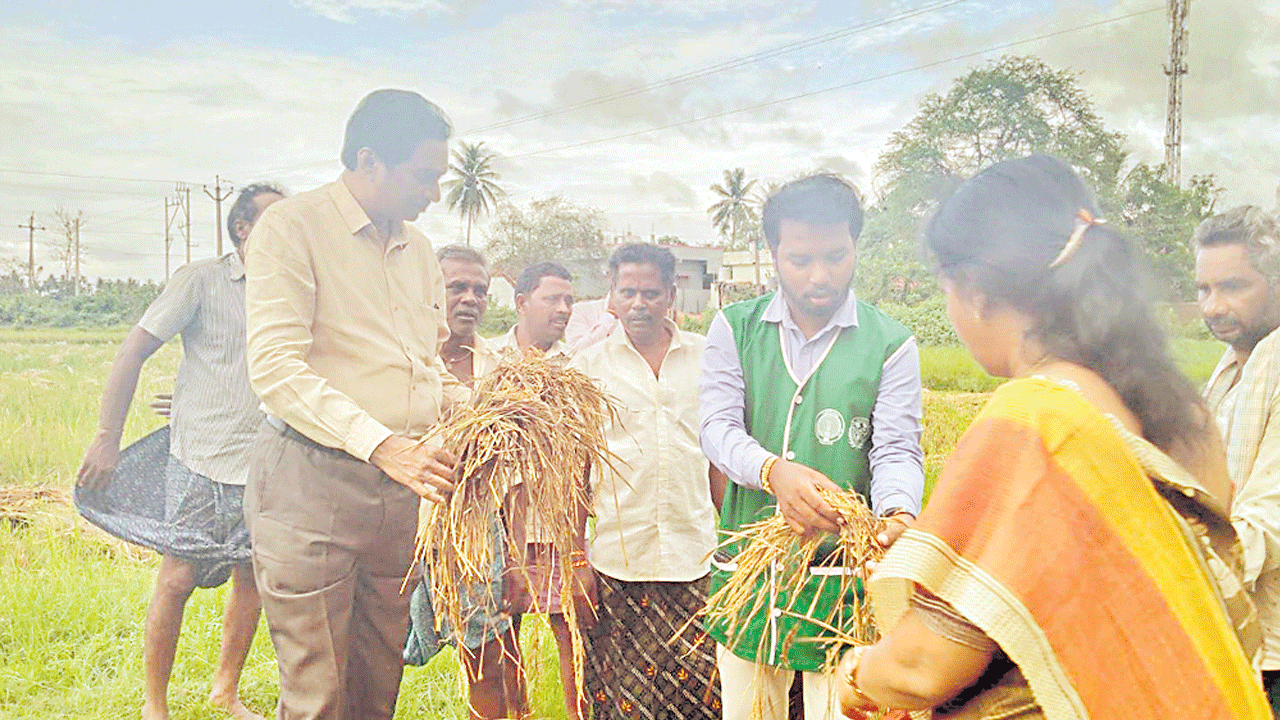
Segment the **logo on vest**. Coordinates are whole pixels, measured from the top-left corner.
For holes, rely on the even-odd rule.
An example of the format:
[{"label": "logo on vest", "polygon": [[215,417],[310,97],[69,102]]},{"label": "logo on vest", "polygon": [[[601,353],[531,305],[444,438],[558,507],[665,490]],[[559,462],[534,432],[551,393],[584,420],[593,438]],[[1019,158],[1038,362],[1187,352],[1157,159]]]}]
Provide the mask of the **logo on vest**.
[{"label": "logo on vest", "polygon": [[844,432],[845,426],[845,420],[839,411],[832,408],[826,408],[819,412],[815,420],[814,431],[815,437],[821,445],[832,445],[839,439]]},{"label": "logo on vest", "polygon": [[848,441],[851,448],[859,448],[865,445],[871,434],[871,424],[869,418],[854,418],[849,422]]}]

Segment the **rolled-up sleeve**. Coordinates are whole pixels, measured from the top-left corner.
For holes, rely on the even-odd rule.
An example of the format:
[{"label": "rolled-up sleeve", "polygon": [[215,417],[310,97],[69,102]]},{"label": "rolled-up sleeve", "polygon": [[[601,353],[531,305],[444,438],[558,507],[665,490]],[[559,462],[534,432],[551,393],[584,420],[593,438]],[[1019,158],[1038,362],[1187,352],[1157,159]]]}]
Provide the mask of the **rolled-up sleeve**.
[{"label": "rolled-up sleeve", "polygon": [[702,449],[709,461],[722,471],[736,484],[752,489],[761,489],[760,472],[765,462],[772,454],[751,436],[745,428],[745,380],[732,330],[722,314],[717,314],[710,325],[702,364],[700,430],[699,435]]},{"label": "rolled-up sleeve", "polygon": [[884,363],[877,395],[872,411],[872,446],[869,453],[872,507],[877,512],[892,508],[900,508],[918,516],[921,508],[924,488],[923,455],[921,444],[922,395],[919,353],[916,341],[913,336],[900,346]]},{"label": "rolled-up sleeve", "polygon": [[247,350],[251,384],[268,411],[304,435],[321,444],[343,450],[364,461],[393,432],[371,416],[345,394],[335,389],[306,362],[313,338],[312,329],[316,295],[316,282],[308,244],[288,218],[268,208],[254,227],[247,245],[246,276]]}]

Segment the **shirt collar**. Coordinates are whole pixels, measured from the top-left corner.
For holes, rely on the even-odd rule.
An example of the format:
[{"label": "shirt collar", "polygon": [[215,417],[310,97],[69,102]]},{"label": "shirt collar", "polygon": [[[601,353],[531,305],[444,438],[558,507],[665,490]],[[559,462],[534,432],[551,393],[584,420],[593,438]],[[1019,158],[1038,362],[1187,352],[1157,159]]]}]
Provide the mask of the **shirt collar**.
[{"label": "shirt collar", "polygon": [[475,332],[472,337],[472,352],[477,355],[486,355],[496,357],[498,353],[496,348],[494,342],[483,337]]},{"label": "shirt collar", "polygon": [[[337,181],[330,184],[328,189],[330,196],[333,201],[349,232],[353,235],[360,235],[368,228],[373,231],[373,222],[351,192],[344,179],[340,177]],[[408,243],[408,234],[405,230],[404,224],[400,223],[397,229],[389,239],[388,247],[402,247]]]},{"label": "shirt collar", "polygon": [[[508,332],[493,340],[493,344],[497,347],[504,350],[508,348],[519,349],[520,347],[516,334],[516,325],[512,325]],[[545,353],[548,357],[559,354],[567,354],[568,347],[563,338],[553,343],[549,349]]]},{"label": "shirt collar", "polygon": [[[606,338],[604,342],[617,346],[629,346],[635,349],[626,333],[625,328],[620,321],[617,325]],[[672,338],[669,348],[669,352],[683,345],[679,328],[670,318],[663,318],[663,326],[667,328],[671,333]]]},{"label": "shirt collar", "polygon": [[233,281],[239,281],[245,277],[245,268],[238,252],[234,251],[224,256],[224,262],[229,278]]},{"label": "shirt collar", "polygon": [[[856,297],[853,289],[849,288],[844,301],[836,311],[828,322],[814,337],[821,335],[832,327],[846,328],[858,326]],[[780,323],[787,329],[799,329],[790,312],[783,292],[780,290],[775,292],[774,296],[767,306],[761,317],[765,322]]]}]

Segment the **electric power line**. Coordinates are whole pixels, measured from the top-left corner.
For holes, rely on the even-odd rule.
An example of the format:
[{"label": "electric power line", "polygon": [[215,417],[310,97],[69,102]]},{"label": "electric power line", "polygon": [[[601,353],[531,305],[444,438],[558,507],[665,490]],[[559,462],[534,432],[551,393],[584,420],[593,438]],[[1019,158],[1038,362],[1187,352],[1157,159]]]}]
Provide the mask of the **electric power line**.
[{"label": "electric power line", "polygon": [[662,88],[733,69],[829,42],[866,31],[883,27],[963,3],[972,0],[945,0],[893,16],[860,23],[749,55],[733,59],[702,68],[577,103],[471,129],[464,134],[490,131],[549,117]]},{"label": "electric power line", "polygon": [[1001,44],[944,59],[816,90],[668,124],[611,136],[534,151],[506,156],[510,159],[536,156],[608,142],[662,131],[820,95],[943,65],[989,53],[1039,41],[1058,36],[1098,27],[1164,10],[1163,5],[1095,22],[1047,33],[1033,37]]},{"label": "electric power line", "polygon": [[[591,98],[577,103],[462,131],[463,136],[512,126],[620,99],[748,65],[757,62],[829,42],[866,31],[880,28],[973,0],[942,0],[900,14],[848,26],[772,48],[671,76],[642,85]],[[266,175],[333,163],[334,159],[325,159],[243,173],[242,175]]]},{"label": "electric power line", "polygon": [[0,168],[0,173],[7,173],[51,177],[128,182],[163,184],[174,184],[186,182],[179,180],[121,177],[119,176],[92,175],[69,173],[49,172],[12,168]]},{"label": "electric power line", "polygon": [[65,186],[52,186],[45,184],[18,183],[0,182],[0,187],[22,190],[66,193],[72,193],[94,195],[116,195],[136,197],[153,197],[154,193],[140,190],[128,191],[130,190],[93,189]]}]

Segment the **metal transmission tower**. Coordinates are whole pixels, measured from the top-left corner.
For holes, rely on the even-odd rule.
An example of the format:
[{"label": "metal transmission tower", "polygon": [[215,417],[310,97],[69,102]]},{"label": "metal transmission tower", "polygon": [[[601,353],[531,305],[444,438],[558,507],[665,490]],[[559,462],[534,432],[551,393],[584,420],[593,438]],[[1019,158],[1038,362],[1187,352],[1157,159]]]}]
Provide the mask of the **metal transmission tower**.
[{"label": "metal transmission tower", "polygon": [[1180,173],[1182,130],[1182,77],[1189,72],[1185,61],[1188,42],[1190,0],[1169,0],[1168,9],[1171,30],[1169,63],[1163,69],[1169,79],[1168,94],[1168,111],[1165,141],[1165,165],[1167,181],[1175,185],[1180,185]]}]

